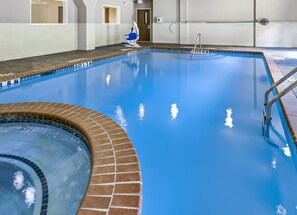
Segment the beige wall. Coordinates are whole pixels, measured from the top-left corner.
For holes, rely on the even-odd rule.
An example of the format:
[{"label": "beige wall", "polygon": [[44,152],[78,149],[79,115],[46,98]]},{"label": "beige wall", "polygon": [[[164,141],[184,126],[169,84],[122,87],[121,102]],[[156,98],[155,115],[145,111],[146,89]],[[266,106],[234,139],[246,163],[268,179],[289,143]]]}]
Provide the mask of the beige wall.
[{"label": "beige wall", "polygon": [[[47,5],[39,4],[32,4],[31,11],[31,23],[58,23],[58,8],[59,6],[63,7],[63,8],[66,13],[67,7],[67,3],[63,4],[63,2],[48,0],[41,1],[47,3]],[[64,23],[67,23],[67,20],[64,20]]]},{"label": "beige wall", "polygon": [[110,22],[113,23],[117,23],[117,8],[111,8],[110,11]]},{"label": "beige wall", "polygon": [[31,19],[31,23],[48,23],[49,21],[49,10],[50,6],[49,5],[34,4],[31,8],[31,15],[32,13]]}]

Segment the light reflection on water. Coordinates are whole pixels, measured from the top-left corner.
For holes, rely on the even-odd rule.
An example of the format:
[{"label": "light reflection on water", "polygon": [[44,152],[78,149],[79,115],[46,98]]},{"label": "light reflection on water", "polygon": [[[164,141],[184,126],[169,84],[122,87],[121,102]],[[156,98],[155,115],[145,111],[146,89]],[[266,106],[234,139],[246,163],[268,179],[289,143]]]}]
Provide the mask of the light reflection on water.
[{"label": "light reflection on water", "polygon": [[233,109],[230,108],[226,109],[227,116],[225,120],[225,126],[232,128],[234,125],[233,125],[232,110]]},{"label": "light reflection on water", "polygon": [[106,78],[106,83],[108,87],[110,84],[111,75],[110,77],[109,73]]},{"label": "light reflection on water", "polygon": [[30,186],[29,186],[22,191],[24,194],[25,192],[25,204],[26,202],[28,209],[34,202],[35,204],[36,192],[36,191],[34,187]]},{"label": "light reflection on water", "polygon": [[[90,172],[90,157],[89,152],[85,144],[82,140],[70,133],[62,129],[46,125],[33,123],[1,123],[0,128],[7,130],[7,132],[1,134],[0,143],[1,149],[1,153],[6,154],[10,154],[26,158],[33,162],[41,169],[45,176],[47,181],[49,194],[48,210],[48,214],[75,214],[83,197],[88,184]],[[27,181],[26,176],[22,171],[17,170],[14,173],[12,184],[15,190],[21,192],[24,199],[23,201],[27,207],[32,207],[37,200],[35,199],[42,197],[36,195],[42,191],[35,191],[36,187]],[[0,212],[3,212],[1,206],[0,202]]]},{"label": "light reflection on water", "polygon": [[171,120],[174,121],[177,117],[179,111],[178,107],[176,103],[172,104],[171,105],[171,111],[170,109],[171,116]]},{"label": "light reflection on water", "polygon": [[277,167],[277,161],[275,157],[273,157],[271,163],[271,167],[274,169],[278,168]]},{"label": "light reflection on water", "polygon": [[17,191],[18,190],[19,190],[23,188],[24,184],[24,176],[22,172],[23,171],[18,171],[16,172],[15,172],[13,181],[13,185]]},{"label": "light reflection on water", "polygon": [[[8,158],[1,158],[0,163],[0,214],[5,214],[25,215],[38,214],[40,210],[41,202],[41,191],[36,192],[36,188],[37,189],[41,190],[39,179],[33,169],[21,162],[20,161]],[[39,201],[35,200],[39,197]]]},{"label": "light reflection on water", "polygon": [[289,157],[291,157],[291,152],[289,147],[287,143],[285,148],[284,146],[282,149],[285,155]]},{"label": "light reflection on water", "polygon": [[286,208],[281,204],[280,204],[276,206],[277,210],[277,212],[276,210],[277,215],[286,215],[287,213]]},{"label": "light reflection on water", "polygon": [[140,122],[141,121],[144,119],[145,111],[145,109],[143,103],[140,103],[139,105],[139,109],[138,114]]},{"label": "light reflection on water", "polygon": [[128,125],[123,112],[122,108],[119,106],[117,106],[115,112],[115,120],[126,132],[127,130]]}]

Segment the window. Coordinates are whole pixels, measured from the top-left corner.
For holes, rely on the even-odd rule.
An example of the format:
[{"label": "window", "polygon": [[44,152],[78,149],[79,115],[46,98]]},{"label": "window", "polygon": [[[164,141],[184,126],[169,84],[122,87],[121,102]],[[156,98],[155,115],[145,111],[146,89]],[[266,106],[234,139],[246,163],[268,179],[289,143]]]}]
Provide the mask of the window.
[{"label": "window", "polygon": [[31,23],[36,24],[49,23],[53,24],[54,23],[67,23],[67,0],[31,0]]},{"label": "window", "polygon": [[120,16],[119,11],[120,13],[120,8],[115,6],[111,6],[103,5],[102,10],[103,23],[110,24],[115,23],[119,24],[120,23],[119,19],[120,21]]}]

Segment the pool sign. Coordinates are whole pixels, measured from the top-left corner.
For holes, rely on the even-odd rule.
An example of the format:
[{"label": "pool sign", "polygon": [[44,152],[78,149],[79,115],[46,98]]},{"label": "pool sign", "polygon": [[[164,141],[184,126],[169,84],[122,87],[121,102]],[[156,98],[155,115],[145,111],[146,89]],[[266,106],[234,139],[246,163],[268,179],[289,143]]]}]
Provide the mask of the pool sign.
[{"label": "pool sign", "polygon": [[73,67],[74,69],[87,68],[92,66],[92,61],[87,61],[89,62],[78,63],[80,64],[75,64]]},{"label": "pool sign", "polygon": [[[0,89],[4,89],[5,88],[14,86],[18,86],[20,83],[21,82],[37,78],[41,77],[43,73],[39,73],[41,74],[37,74],[26,76],[19,78],[9,80],[0,82]],[[59,73],[60,72],[68,71],[69,68],[74,68],[74,70],[91,67],[92,65],[92,61],[89,61],[85,62],[73,65],[73,66],[66,67],[58,69],[56,69],[49,71],[44,72],[47,74]]]},{"label": "pool sign", "polygon": [[19,85],[20,81],[20,78],[16,78],[18,79],[14,79],[6,81],[0,82],[0,88],[12,86],[13,84],[13,86],[18,85]]}]

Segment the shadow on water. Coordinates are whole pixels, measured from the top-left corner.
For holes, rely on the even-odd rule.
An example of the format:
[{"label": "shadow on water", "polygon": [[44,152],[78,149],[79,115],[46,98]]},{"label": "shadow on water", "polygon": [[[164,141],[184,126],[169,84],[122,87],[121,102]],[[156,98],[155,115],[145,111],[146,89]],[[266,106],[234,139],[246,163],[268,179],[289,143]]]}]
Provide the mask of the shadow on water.
[{"label": "shadow on water", "polygon": [[279,149],[281,147],[275,143],[269,138],[264,138],[267,143],[272,146]]},{"label": "shadow on water", "polygon": [[265,141],[270,145],[276,148],[280,148],[282,147],[275,143],[278,142],[275,139],[271,138],[270,139],[271,135],[271,131],[274,135],[274,136],[278,138],[278,140],[285,145],[287,144],[287,142],[285,138],[276,130],[272,124],[271,125],[269,128],[270,130],[270,135],[269,135],[270,137],[264,137]]}]

